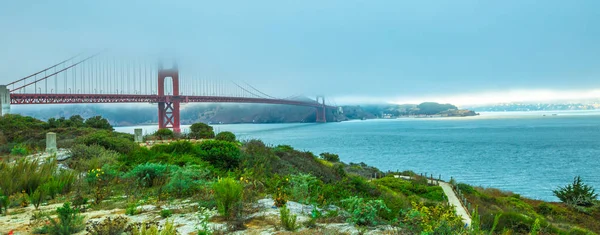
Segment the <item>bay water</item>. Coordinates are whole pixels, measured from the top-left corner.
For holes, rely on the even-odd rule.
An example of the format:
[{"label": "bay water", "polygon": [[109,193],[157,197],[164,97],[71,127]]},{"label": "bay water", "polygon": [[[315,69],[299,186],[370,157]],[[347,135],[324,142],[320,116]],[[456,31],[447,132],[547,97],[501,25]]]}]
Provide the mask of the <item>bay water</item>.
[{"label": "bay water", "polygon": [[[259,139],[270,145],[286,144],[300,150],[310,151],[316,154],[326,152],[337,153],[343,162],[363,162],[383,170],[411,170],[448,180],[452,177],[459,181],[477,186],[492,187],[514,192],[530,198],[552,201],[559,200],[553,195],[552,190],[572,182],[575,176],[581,176],[584,182],[600,190],[600,111],[554,111],[550,112],[519,112],[485,113],[472,117],[442,118],[411,118],[362,120],[323,124],[311,123],[283,124],[234,124],[214,125],[215,132],[232,131],[240,140]],[[118,131],[132,133],[135,128],[143,128],[146,133],[152,133],[157,130],[157,126],[131,126],[114,128]],[[183,126],[184,131],[190,126]]]}]

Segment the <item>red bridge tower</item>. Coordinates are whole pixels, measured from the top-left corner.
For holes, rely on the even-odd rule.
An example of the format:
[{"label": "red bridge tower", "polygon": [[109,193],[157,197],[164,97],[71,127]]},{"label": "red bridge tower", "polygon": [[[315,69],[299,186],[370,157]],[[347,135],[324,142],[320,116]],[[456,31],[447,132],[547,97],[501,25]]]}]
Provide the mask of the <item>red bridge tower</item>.
[{"label": "red bridge tower", "polygon": [[[158,79],[158,94],[159,98],[158,107],[158,119],[159,129],[172,128],[175,133],[180,133],[180,101],[172,98],[179,96],[179,90],[178,69],[177,64],[174,64],[172,69],[166,69],[162,68],[162,64],[159,64]],[[173,86],[173,94],[165,97],[164,83],[166,78],[171,78]]]}]

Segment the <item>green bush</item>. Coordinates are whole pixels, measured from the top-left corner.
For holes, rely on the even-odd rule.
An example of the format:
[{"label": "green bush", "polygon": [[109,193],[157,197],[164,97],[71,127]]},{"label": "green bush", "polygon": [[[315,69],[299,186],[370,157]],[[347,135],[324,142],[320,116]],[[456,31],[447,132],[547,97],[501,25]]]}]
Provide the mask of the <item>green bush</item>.
[{"label": "green bush", "polygon": [[192,165],[193,166],[188,166],[177,169],[171,173],[169,180],[165,187],[167,191],[171,194],[178,196],[187,196],[191,195],[199,190],[201,186],[206,184],[205,180],[211,172],[207,169],[200,166]]},{"label": "green bush", "polygon": [[[463,226],[461,218],[457,216],[453,207],[441,204],[442,203],[430,206],[427,206],[421,203],[412,202],[412,209],[406,212],[400,221],[404,229],[410,234],[459,234],[458,232]],[[476,233],[479,228],[477,224],[477,218],[479,217],[474,214],[475,218],[472,225],[474,230],[472,234],[484,234],[482,233]]]},{"label": "green bush", "polygon": [[339,155],[326,152],[325,153],[321,153],[320,156],[323,159],[330,162],[340,162]]},{"label": "green bush", "polygon": [[199,139],[205,139],[214,138],[215,136],[214,132],[212,127],[204,123],[195,123],[190,126],[191,133],[190,131],[189,136],[190,138]]},{"label": "green bush", "polygon": [[133,203],[129,203],[131,204],[128,204],[126,209],[125,214],[128,215],[132,216],[137,214],[140,212],[137,209],[137,204]]},{"label": "green bush", "polygon": [[241,206],[243,187],[238,181],[232,178],[224,178],[213,184],[213,188],[217,204],[217,208],[220,214],[228,218],[237,216]]},{"label": "green bush", "polygon": [[162,210],[161,210],[160,214],[162,218],[167,218],[171,216],[172,216],[172,211],[168,209],[164,209]]},{"label": "green bush", "polygon": [[316,177],[309,174],[305,174],[299,173],[301,174],[294,174],[289,177],[290,190],[292,198],[292,200],[302,203],[306,204],[310,204],[316,201],[318,195],[318,191],[320,187],[320,181]]},{"label": "green bush", "polygon": [[227,131],[226,131],[218,133],[215,137],[215,140],[218,140],[230,142],[236,142],[236,137],[234,133]]},{"label": "green bush", "polygon": [[176,235],[177,231],[172,221],[167,220],[164,226],[159,226],[157,222],[154,223],[152,222],[137,223],[133,225],[128,226],[126,230],[127,234],[138,235]]},{"label": "green bush", "polygon": [[127,154],[134,150],[137,146],[138,149],[140,147],[133,142],[133,136],[129,134],[125,134],[103,130],[92,133],[78,138],[77,142],[80,144],[91,145],[98,145],[103,147],[106,149],[115,151],[121,153]]},{"label": "green bush", "polygon": [[18,156],[24,156],[28,155],[28,152],[27,147],[21,144],[17,144],[19,145],[15,145],[11,150],[11,155]]},{"label": "green bush", "polygon": [[79,215],[79,211],[75,209],[71,208],[70,204],[67,202],[63,204],[63,206],[56,209],[58,216],[58,221],[55,220],[48,217],[50,224],[46,226],[48,233],[52,235],[68,235],[76,233],[83,230],[85,226],[84,221],[84,216]]},{"label": "green bush", "polygon": [[154,145],[151,150],[152,152],[159,153],[166,153],[176,155],[194,154],[198,154],[197,150],[194,148],[194,144],[188,141],[185,141],[181,140],[179,141],[175,141],[168,144],[162,144]]},{"label": "green bush", "polygon": [[41,186],[42,187],[38,187],[31,195],[29,195],[31,205],[32,204],[33,204],[36,210],[40,207],[39,206],[43,201],[45,198],[47,190],[48,191],[47,187]]},{"label": "green bush", "polygon": [[114,130],[110,124],[107,119],[103,118],[100,116],[89,117],[85,122],[85,126],[92,128],[110,130],[110,131]]},{"label": "green bush", "polygon": [[[44,133],[44,129],[46,128],[46,123],[37,119],[27,116],[23,116],[16,114],[7,114],[0,117],[0,132],[2,132],[6,142],[22,143],[37,137],[38,133]],[[6,151],[10,151],[10,149],[6,149]]]},{"label": "green bush", "polygon": [[239,166],[240,160],[240,149],[233,143],[224,141],[214,140],[207,140],[202,142],[198,146],[198,150],[202,159],[209,162],[214,166],[218,168],[225,169],[233,169]]},{"label": "green bush", "polygon": [[349,198],[348,198],[341,201],[344,206],[351,216],[348,220],[349,223],[355,224],[360,226],[369,225],[376,225],[378,220],[378,216],[377,216],[380,211],[391,211],[385,204],[382,200],[367,200],[354,196]]},{"label": "green bush", "polygon": [[157,137],[162,140],[166,140],[173,139],[174,137],[174,132],[171,130],[167,128],[162,128],[164,129],[157,130],[153,135]]},{"label": "green bush", "polygon": [[274,166],[279,159],[275,155],[271,149],[265,145],[262,141],[258,140],[252,140],[245,142],[243,146],[244,150],[240,157],[241,159],[241,164],[240,168],[245,169],[253,173],[255,177],[261,179],[266,178],[272,175]]},{"label": "green bush", "polygon": [[136,180],[140,186],[145,187],[151,187],[158,184],[164,183],[172,171],[176,171],[178,167],[172,165],[168,165],[153,163],[148,163],[144,164],[138,165],[129,172],[125,174],[125,178],[132,178]]},{"label": "green bush", "polygon": [[6,215],[7,213],[8,208],[10,203],[9,198],[8,196],[3,195],[2,191],[0,189],[0,214],[2,214]]},{"label": "green bush", "polygon": [[95,221],[85,228],[87,232],[92,235],[118,235],[123,234],[129,222],[129,218],[122,216],[118,216],[114,217],[108,217],[101,221]]},{"label": "green bush", "polygon": [[580,176],[576,176],[573,181],[573,183],[568,185],[564,187],[560,187],[556,190],[553,191],[554,195],[558,197],[561,201],[570,205],[589,207],[593,205],[598,195],[592,187],[583,183]]},{"label": "green bush", "polygon": [[550,215],[554,211],[553,206],[548,203],[544,202],[541,202],[537,207],[537,212],[543,215]]},{"label": "green bush", "polygon": [[298,227],[296,224],[297,219],[297,215],[291,214],[289,208],[288,210],[287,206],[284,206],[280,208],[280,222],[284,229],[288,231],[295,231]]},{"label": "green bush", "polygon": [[457,186],[457,187],[462,193],[467,194],[471,194],[475,193],[475,189],[470,185],[462,183],[458,183]]},{"label": "green bush", "polygon": [[380,179],[375,180],[376,184],[385,186],[390,189],[396,192],[399,192],[407,196],[416,195],[420,197],[434,201],[444,201],[444,194],[442,188],[438,186],[429,186],[426,184],[413,181],[406,180],[389,177],[385,177]]}]

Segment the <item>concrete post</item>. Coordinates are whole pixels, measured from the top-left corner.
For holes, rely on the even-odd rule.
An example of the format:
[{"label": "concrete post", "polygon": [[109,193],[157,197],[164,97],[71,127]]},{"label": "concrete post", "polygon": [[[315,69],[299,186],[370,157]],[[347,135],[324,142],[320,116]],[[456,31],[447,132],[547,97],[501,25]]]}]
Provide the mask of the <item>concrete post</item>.
[{"label": "concrete post", "polygon": [[143,130],[140,128],[136,128],[138,129],[134,129],[134,139],[136,143],[140,143],[143,142]]},{"label": "concrete post", "polygon": [[6,85],[0,85],[0,116],[11,113],[10,112],[10,92],[7,88]]},{"label": "concrete post", "polygon": [[49,153],[53,153],[57,152],[56,137],[56,133],[50,132],[49,131],[46,135],[46,152]]}]

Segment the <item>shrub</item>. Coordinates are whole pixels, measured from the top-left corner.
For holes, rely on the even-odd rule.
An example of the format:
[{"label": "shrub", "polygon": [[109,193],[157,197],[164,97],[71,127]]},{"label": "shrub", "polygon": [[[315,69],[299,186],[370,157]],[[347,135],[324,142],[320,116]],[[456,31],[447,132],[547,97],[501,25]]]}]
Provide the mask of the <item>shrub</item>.
[{"label": "shrub", "polygon": [[176,235],[177,231],[172,221],[167,220],[164,226],[159,226],[158,223],[147,222],[134,224],[129,226],[126,230],[128,234],[137,235]]},{"label": "shrub", "polygon": [[236,216],[239,211],[241,206],[242,192],[243,188],[241,184],[232,178],[224,178],[213,184],[213,188],[215,195],[217,206],[219,213],[227,218],[234,216]]},{"label": "shrub", "polygon": [[553,190],[554,195],[558,197],[562,202],[572,205],[588,207],[592,206],[598,195],[592,187],[583,183],[580,176],[576,176],[573,181],[573,183],[568,185],[564,187],[560,187],[556,190]]},{"label": "shrub", "polygon": [[204,179],[211,173],[208,169],[195,165],[191,166],[187,166],[182,168],[178,168],[172,172],[169,180],[165,187],[168,192],[175,195],[180,196],[190,195],[198,190],[205,183]]},{"label": "shrub", "polygon": [[209,209],[200,206],[198,216],[199,223],[197,227],[196,228],[198,231],[197,235],[210,235],[212,234],[212,230],[209,226],[209,220],[211,216],[210,211]]},{"label": "shrub", "polygon": [[168,209],[162,209],[160,213],[161,217],[166,218],[170,217],[171,215],[172,217],[172,211]]},{"label": "shrub", "polygon": [[549,215],[554,211],[553,206],[548,203],[544,202],[542,202],[537,206],[537,210],[540,214],[545,215]]},{"label": "shrub", "polygon": [[95,235],[116,235],[124,233],[126,227],[129,222],[129,218],[122,216],[115,217],[108,217],[101,221],[95,221],[86,227],[86,231],[90,234]]},{"label": "shrub", "polygon": [[24,156],[28,154],[28,150],[27,150],[26,146],[25,146],[21,144],[17,144],[19,145],[15,145],[11,150],[11,155],[20,156]]},{"label": "shrub", "polygon": [[347,222],[359,225],[377,225],[377,214],[381,211],[391,211],[385,204],[382,200],[367,200],[354,196],[349,198],[348,198],[341,201],[344,206],[351,215]]},{"label": "shrub", "polygon": [[244,151],[241,157],[241,168],[246,169],[254,174],[255,177],[260,179],[269,177],[272,173],[273,166],[279,159],[275,155],[271,149],[265,145],[262,141],[258,140],[251,140],[244,143]]},{"label": "shrub", "polygon": [[78,232],[84,229],[85,225],[83,221],[84,217],[80,215],[78,210],[72,208],[68,202],[63,204],[63,206],[56,209],[58,216],[58,221],[52,219],[48,217],[50,224],[46,226],[48,233],[52,235],[62,235],[73,234]]},{"label": "shrub", "polygon": [[48,192],[47,186],[41,186],[43,187],[38,187],[30,196],[29,194],[31,204],[33,204],[36,210],[40,207],[39,206],[43,201],[45,198],[47,190]]},{"label": "shrub", "polygon": [[93,187],[95,200],[94,203],[99,204],[104,198],[108,196],[110,192],[106,187],[115,179],[117,175],[117,171],[109,165],[105,165],[100,169],[93,169],[89,171],[86,175],[85,179],[88,184]]},{"label": "shrub", "polygon": [[340,162],[339,155],[326,152],[325,153],[321,153],[320,156],[323,159],[330,162]]},{"label": "shrub", "polygon": [[[413,209],[405,213],[404,217],[402,218],[401,223],[409,232],[417,234],[452,234],[447,231],[456,231],[462,228],[462,222],[460,217],[456,215],[454,210],[452,207],[439,204],[432,206],[426,206],[421,203],[412,202]],[[479,227],[474,225],[475,229]]]},{"label": "shrub", "polygon": [[226,131],[218,133],[215,137],[215,140],[218,140],[230,142],[236,142],[236,137],[234,133],[227,131]]},{"label": "shrub", "polygon": [[288,231],[294,231],[298,228],[296,224],[297,216],[298,215],[292,214],[291,214],[289,209],[285,206],[284,206],[280,208],[280,221],[282,226]]},{"label": "shrub", "polygon": [[10,203],[9,201],[9,197],[2,194],[2,192],[0,189],[0,214],[2,214],[6,215],[7,213],[8,207]]},{"label": "shrub", "polygon": [[119,157],[118,153],[114,151],[105,149],[104,147],[97,145],[92,145],[88,146],[81,144],[77,144],[70,149],[71,155],[72,155],[69,164],[70,167],[77,170],[82,172],[86,172],[93,169],[101,168],[105,164],[114,164]]},{"label": "shrub", "polygon": [[166,153],[176,155],[193,154],[197,154],[196,150],[191,142],[187,141],[179,140],[181,141],[175,141],[168,144],[162,144],[156,145],[152,147],[151,151],[157,153]]},{"label": "shrub", "polygon": [[108,120],[99,116],[89,117],[85,122],[85,126],[92,128],[100,129],[111,130],[112,132],[113,129]]},{"label": "shrub", "polygon": [[299,173],[301,174],[295,174],[290,176],[291,195],[295,201],[306,204],[309,204],[315,200],[316,200],[320,182],[317,178],[309,174],[305,174]]},{"label": "shrub", "polygon": [[175,171],[178,167],[171,165],[167,165],[155,163],[148,163],[144,164],[138,165],[124,176],[127,178],[133,178],[137,181],[140,186],[145,187],[151,187],[158,183],[159,184],[165,181],[171,172]]},{"label": "shrub", "polygon": [[174,139],[174,132],[171,130],[167,128],[165,128],[163,129],[157,130],[153,135],[157,137],[162,140]]},{"label": "shrub", "polygon": [[94,144],[87,146],[83,144],[77,144],[73,146],[72,146],[70,150],[71,155],[71,159],[89,159],[101,155],[106,149],[100,145]]},{"label": "shrub", "polygon": [[133,136],[129,134],[125,134],[113,132],[103,130],[101,131],[97,131],[87,135],[81,137],[76,141],[80,144],[91,145],[99,145],[105,148],[105,149],[112,150],[117,152],[126,154],[132,151],[137,147],[140,148],[133,141]]},{"label": "shrub", "polygon": [[214,166],[218,168],[227,169],[233,169],[239,166],[240,160],[240,151],[238,147],[234,144],[230,142],[215,140],[209,140],[201,142],[198,146],[199,151],[202,159],[209,162]]},{"label": "shrub", "polygon": [[126,209],[125,214],[128,215],[132,216],[137,214],[140,212],[137,209],[137,204],[134,203],[130,203],[130,205],[129,203]]},{"label": "shrub", "polygon": [[191,138],[200,139],[205,139],[214,138],[215,136],[214,132],[212,127],[204,123],[195,123],[190,126],[191,133],[190,131],[189,135]]},{"label": "shrub", "polygon": [[462,183],[458,183],[457,186],[457,187],[462,193],[467,194],[471,194],[475,193],[475,189],[471,186],[467,184]]}]

